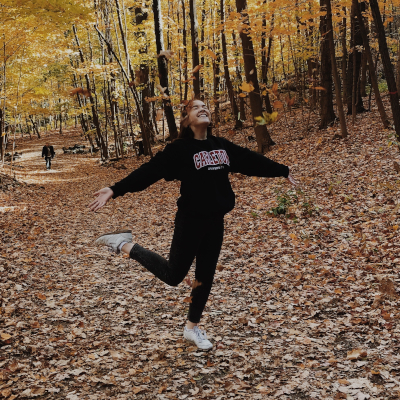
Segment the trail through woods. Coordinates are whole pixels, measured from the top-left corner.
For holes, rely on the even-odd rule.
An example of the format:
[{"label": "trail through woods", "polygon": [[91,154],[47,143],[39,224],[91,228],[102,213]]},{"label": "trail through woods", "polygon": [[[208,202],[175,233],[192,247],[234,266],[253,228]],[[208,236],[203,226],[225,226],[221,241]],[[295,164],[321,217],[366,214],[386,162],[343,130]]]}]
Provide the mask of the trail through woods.
[{"label": "trail through woods", "polygon": [[[78,132],[44,135],[42,139],[18,139],[16,150],[24,155],[15,162],[16,182],[1,174],[0,233],[1,237],[0,262],[0,393],[4,398],[89,399],[311,399],[394,399],[400,396],[399,316],[398,275],[400,263],[399,245],[399,176],[392,167],[397,149],[388,146],[387,133],[381,129],[380,120],[364,113],[347,140],[333,140],[335,129],[313,131],[300,141],[303,121],[301,115],[275,126],[270,134],[277,143],[268,157],[291,166],[304,191],[288,212],[297,219],[269,216],[266,212],[277,206],[277,189],[286,192],[290,189],[284,179],[251,178],[236,175],[231,178],[238,205],[226,218],[226,233],[214,286],[201,323],[215,345],[211,352],[203,353],[184,341],[182,336],[190,287],[185,283],[171,288],[158,281],[135,262],[94,247],[93,241],[99,234],[120,227],[132,227],[136,242],[167,256],[172,235],[179,183],[160,181],[145,191],[120,198],[94,215],[87,207],[93,192],[120,179],[143,162],[144,158],[130,158],[101,166],[98,159],[87,154],[63,154],[61,148],[84,142]],[[46,171],[40,148],[47,142],[53,144],[57,154],[51,171]],[[243,135],[227,137],[240,145],[246,145]],[[7,164],[1,172],[9,172]]]}]

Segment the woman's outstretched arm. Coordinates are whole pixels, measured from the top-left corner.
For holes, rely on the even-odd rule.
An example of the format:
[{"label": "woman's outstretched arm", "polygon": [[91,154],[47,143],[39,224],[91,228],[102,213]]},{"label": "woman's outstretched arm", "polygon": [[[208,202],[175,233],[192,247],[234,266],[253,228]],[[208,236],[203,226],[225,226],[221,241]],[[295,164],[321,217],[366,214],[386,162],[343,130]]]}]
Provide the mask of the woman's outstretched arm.
[{"label": "woman's outstretched arm", "polygon": [[97,211],[107,203],[111,198],[115,198],[123,195],[129,192],[137,192],[145,189],[162,178],[169,180],[178,179],[177,173],[176,162],[177,157],[176,146],[172,145],[167,145],[163,151],[158,153],[151,160],[140,167],[121,180],[110,187],[104,188],[92,194],[97,198],[89,204],[89,208],[93,211]]},{"label": "woman's outstretched arm", "polygon": [[223,138],[223,140],[229,155],[231,164],[231,171],[243,174],[248,176],[269,177],[284,177],[288,179],[290,183],[296,186],[298,184],[291,174],[288,166],[278,163],[264,156],[263,155],[237,145]]}]

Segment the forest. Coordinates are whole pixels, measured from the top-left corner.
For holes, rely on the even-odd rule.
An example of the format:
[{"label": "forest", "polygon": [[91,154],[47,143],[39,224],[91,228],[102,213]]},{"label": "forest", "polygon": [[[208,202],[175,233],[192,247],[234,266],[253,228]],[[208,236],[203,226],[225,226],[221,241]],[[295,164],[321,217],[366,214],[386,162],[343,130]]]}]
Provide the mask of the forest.
[{"label": "forest", "polygon": [[[221,130],[228,122],[234,131],[240,130],[247,119],[254,122],[254,134],[259,152],[264,153],[274,144],[267,126],[294,108],[301,108],[309,125],[311,116],[318,118],[319,129],[325,129],[339,120],[341,138],[348,135],[348,123],[370,108],[372,93],[384,128],[395,126],[395,142],[400,134],[400,113],[397,89],[400,81],[400,70],[396,3],[360,2],[299,2],[291,3],[271,1],[249,3],[245,1],[209,3],[161,2],[127,4],[119,1],[100,1],[92,6],[78,0],[65,7],[58,2],[12,1],[1,6],[2,29],[1,108],[0,120],[2,135],[1,159],[4,163],[5,150],[14,134],[40,137],[40,132],[59,128],[60,135],[69,126],[80,126],[90,145],[100,152],[101,159],[122,158],[129,150],[151,156],[153,147],[157,142],[177,138],[180,114],[184,105],[192,98],[203,99],[213,112],[213,126]],[[390,105],[395,119],[389,121],[380,93],[389,91]],[[353,116],[346,122],[346,114]]]},{"label": "forest", "polygon": [[[400,1],[396,0],[142,0],[0,0],[0,399],[35,398],[62,399],[396,399],[400,398],[399,251],[400,199]],[[165,178],[144,191],[116,198],[95,214],[87,208],[97,190],[110,186],[160,156],[164,149],[177,143],[186,113],[193,100],[200,100],[210,112],[213,135],[287,166],[298,184],[293,187],[283,176],[265,180],[266,175],[230,174],[230,183],[236,195],[236,208],[225,216],[224,238],[213,285],[201,322],[214,347],[206,353],[182,337],[187,310],[198,282],[192,270],[178,287],[167,286],[126,254],[123,258],[93,245],[98,235],[128,226],[137,241],[168,258],[180,190],[178,181]],[[56,153],[45,153],[50,144]]]}]

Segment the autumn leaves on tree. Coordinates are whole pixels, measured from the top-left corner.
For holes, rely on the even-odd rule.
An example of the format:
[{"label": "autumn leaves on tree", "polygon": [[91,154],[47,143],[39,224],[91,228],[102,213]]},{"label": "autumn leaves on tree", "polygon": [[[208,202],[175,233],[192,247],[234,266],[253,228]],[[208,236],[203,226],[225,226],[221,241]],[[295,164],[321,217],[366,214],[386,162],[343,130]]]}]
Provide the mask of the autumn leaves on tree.
[{"label": "autumn leaves on tree", "polygon": [[[133,147],[137,152],[152,156],[152,148],[161,138],[172,140],[177,138],[181,109],[192,97],[204,100],[212,111],[215,134],[228,122],[233,135],[247,123],[253,129],[259,152],[267,152],[274,143],[267,126],[294,108],[307,109],[304,130],[307,134],[312,112],[317,112],[320,130],[329,127],[339,119],[342,138],[348,135],[346,112],[355,121],[357,115],[366,111],[367,95],[370,109],[372,91],[385,129],[392,125],[382,102],[381,93],[387,82],[397,137],[400,131],[396,75],[400,77],[400,62],[395,72],[393,66],[400,51],[397,44],[389,39],[398,28],[397,3],[383,8],[376,2],[322,0],[305,4],[273,1],[217,0],[180,0],[169,2],[158,0],[140,4],[119,0],[103,0],[92,6],[78,0],[61,19],[63,6],[56,1],[49,10],[45,2],[28,0],[23,9],[9,0],[1,10],[0,128],[2,133],[1,156],[3,161],[6,147],[16,131],[39,136],[41,131],[57,127],[61,135],[66,125],[79,124],[92,147],[98,148],[102,159],[121,158]],[[25,32],[19,30],[18,26],[26,26]]]}]

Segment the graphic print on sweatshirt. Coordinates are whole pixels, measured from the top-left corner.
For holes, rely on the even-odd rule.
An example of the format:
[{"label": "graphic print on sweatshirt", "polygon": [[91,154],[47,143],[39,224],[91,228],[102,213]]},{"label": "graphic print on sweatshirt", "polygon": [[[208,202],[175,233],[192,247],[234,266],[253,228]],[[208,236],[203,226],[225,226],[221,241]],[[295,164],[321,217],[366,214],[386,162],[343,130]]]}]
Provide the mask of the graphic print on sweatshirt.
[{"label": "graphic print on sweatshirt", "polygon": [[225,150],[213,150],[209,152],[204,151],[194,154],[193,158],[196,169],[198,170],[206,166],[209,166],[208,170],[212,170],[223,169],[223,164],[230,166],[230,161],[228,155]]}]

